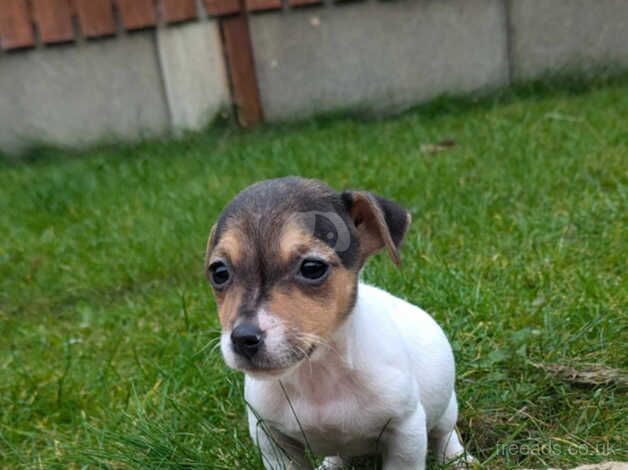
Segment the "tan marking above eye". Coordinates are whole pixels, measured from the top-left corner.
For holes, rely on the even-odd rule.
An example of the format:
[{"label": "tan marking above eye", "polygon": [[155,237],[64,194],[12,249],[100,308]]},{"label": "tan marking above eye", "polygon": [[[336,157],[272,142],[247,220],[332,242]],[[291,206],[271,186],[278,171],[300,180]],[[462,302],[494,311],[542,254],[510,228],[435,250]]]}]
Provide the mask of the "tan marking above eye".
[{"label": "tan marking above eye", "polygon": [[236,265],[240,263],[244,255],[245,249],[245,241],[242,232],[236,228],[228,228],[221,236],[217,244],[208,257],[208,265],[216,259],[219,258],[226,258],[232,265]]},{"label": "tan marking above eye", "polygon": [[305,255],[309,252],[316,253],[317,257],[321,258],[332,264],[338,263],[339,259],[334,250],[325,243],[318,239],[312,234],[308,234],[298,222],[290,220],[282,230],[279,239],[279,255],[280,259],[284,265],[291,263],[295,258]]}]

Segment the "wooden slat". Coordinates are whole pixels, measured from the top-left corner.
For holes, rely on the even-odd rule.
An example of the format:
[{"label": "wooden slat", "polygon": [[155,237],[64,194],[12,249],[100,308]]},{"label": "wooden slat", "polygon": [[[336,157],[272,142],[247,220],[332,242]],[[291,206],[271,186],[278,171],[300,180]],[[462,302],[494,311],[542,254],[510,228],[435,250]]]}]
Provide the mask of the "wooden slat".
[{"label": "wooden slat", "polygon": [[162,0],[161,8],[163,20],[167,23],[174,23],[193,19],[197,18],[196,4],[195,0]]},{"label": "wooden slat", "polygon": [[43,43],[55,43],[71,41],[74,39],[74,32],[72,22],[72,17],[71,8],[68,0],[31,0],[33,9],[33,18],[38,28],[40,38]]},{"label": "wooden slat", "polygon": [[6,50],[24,47],[34,46],[34,36],[31,23],[29,18],[27,6],[25,0],[0,0],[0,48]]},{"label": "wooden slat", "polygon": [[262,121],[262,111],[254,64],[252,47],[247,19],[245,14],[223,17],[220,22],[224,41],[224,45],[233,98],[239,123],[244,127],[251,127]]},{"label": "wooden slat", "polygon": [[208,14],[215,16],[227,15],[236,13],[240,11],[240,0],[204,0],[205,8]]},{"label": "wooden slat", "polygon": [[247,10],[252,11],[273,10],[277,9],[281,9],[282,5],[282,0],[246,0],[246,4]]},{"label": "wooden slat", "polygon": [[139,29],[154,26],[156,23],[156,14],[153,2],[152,0],[116,0],[116,3],[123,27],[127,30]]},{"label": "wooden slat", "polygon": [[289,2],[290,6],[295,7],[311,5],[320,4],[322,3],[322,0],[289,0]]},{"label": "wooden slat", "polygon": [[79,21],[80,28],[83,35],[87,37],[97,37],[115,34],[116,30],[113,15],[113,6],[111,0],[74,0],[74,5]]}]

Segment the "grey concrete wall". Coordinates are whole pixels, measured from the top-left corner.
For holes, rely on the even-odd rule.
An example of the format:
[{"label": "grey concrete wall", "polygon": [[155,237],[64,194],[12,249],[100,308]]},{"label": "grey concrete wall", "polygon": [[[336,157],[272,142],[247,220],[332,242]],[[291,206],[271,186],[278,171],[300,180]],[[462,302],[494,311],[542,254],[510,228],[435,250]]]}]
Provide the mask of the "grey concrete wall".
[{"label": "grey concrete wall", "polygon": [[623,0],[509,0],[512,69],[514,80],[534,78],[553,72],[580,71],[594,70],[599,67],[607,67],[628,68],[628,0]]},{"label": "grey concrete wall", "polygon": [[214,22],[208,23],[203,22],[159,30],[157,34],[159,57],[161,62],[166,93],[169,106],[172,127],[176,130],[199,130],[212,120],[217,113],[229,108],[230,99],[219,31]]},{"label": "grey concrete wall", "polygon": [[151,33],[141,33],[116,40],[89,43],[79,46],[61,46],[3,55],[0,59],[0,143],[11,151],[35,140],[62,144],[81,144],[109,137],[136,138],[145,134],[163,133],[168,127],[168,114],[160,80],[159,68]]},{"label": "grey concrete wall", "polygon": [[37,141],[66,145],[79,145],[112,139],[132,139],[163,134],[175,129],[197,129],[207,124],[216,114],[229,106],[228,89],[216,23],[211,21],[172,27],[165,31],[144,31],[113,39],[34,49],[29,51],[0,55],[0,149],[11,152]]},{"label": "grey concrete wall", "polygon": [[265,117],[271,121],[311,115],[319,112],[345,108],[357,108],[379,111],[399,110],[444,93],[458,93],[501,86],[508,82],[508,68],[505,11],[503,0],[411,0],[391,2],[360,2],[317,9],[293,10],[286,14],[267,14],[251,17],[251,32],[260,89]]}]

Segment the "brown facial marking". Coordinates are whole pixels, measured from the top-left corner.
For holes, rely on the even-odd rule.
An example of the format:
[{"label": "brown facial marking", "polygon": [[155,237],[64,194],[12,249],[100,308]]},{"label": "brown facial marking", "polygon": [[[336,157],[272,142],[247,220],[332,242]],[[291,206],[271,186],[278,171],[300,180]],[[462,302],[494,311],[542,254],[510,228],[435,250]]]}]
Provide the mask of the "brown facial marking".
[{"label": "brown facial marking", "polygon": [[319,253],[322,258],[330,262],[338,263],[339,259],[335,251],[326,244],[309,233],[305,227],[295,218],[290,218],[283,227],[279,237],[279,257],[282,264],[286,267],[298,257],[308,252],[314,252]]},{"label": "brown facial marking", "polygon": [[273,288],[266,309],[283,321],[289,331],[296,336],[295,340],[299,343],[309,345],[315,344],[311,337],[306,337],[311,334],[325,340],[340,325],[350,309],[354,300],[357,277],[356,273],[348,270],[341,266],[336,266],[322,285],[312,289],[302,289],[295,286],[288,287],[280,285]]},{"label": "brown facial marking", "polygon": [[227,258],[231,264],[235,265],[239,264],[245,251],[244,247],[245,241],[242,232],[237,228],[228,228],[222,235],[213,251],[213,256],[221,256]]},{"label": "brown facial marking", "polygon": [[[221,236],[219,240],[212,240],[215,232],[213,228],[208,241],[208,251],[206,257],[206,270],[213,261],[217,259],[223,259],[227,261],[232,269],[238,266],[245,255],[247,242],[241,229],[236,224],[226,229]],[[236,283],[224,290],[214,290],[215,297],[218,308],[219,317],[222,328],[231,328],[236,319],[239,308],[242,302],[245,291],[242,286]],[[213,242],[215,242],[214,249],[210,248]]]},{"label": "brown facial marking", "polygon": [[216,292],[216,298],[220,323],[223,329],[231,329],[236,321],[239,308],[242,302],[244,294],[244,290],[241,286],[235,285],[226,292]]},{"label": "brown facial marking", "polygon": [[[305,350],[316,344],[315,336],[325,341],[346,317],[354,302],[357,279],[357,272],[346,269],[333,249],[310,233],[297,218],[289,218],[279,235],[278,250],[278,258],[283,270],[288,276],[271,288],[268,299],[263,308],[282,321],[288,333],[289,342],[300,345]],[[330,274],[319,286],[302,285],[299,280],[290,278],[294,262],[308,256],[308,253],[313,253],[330,264]]]}]

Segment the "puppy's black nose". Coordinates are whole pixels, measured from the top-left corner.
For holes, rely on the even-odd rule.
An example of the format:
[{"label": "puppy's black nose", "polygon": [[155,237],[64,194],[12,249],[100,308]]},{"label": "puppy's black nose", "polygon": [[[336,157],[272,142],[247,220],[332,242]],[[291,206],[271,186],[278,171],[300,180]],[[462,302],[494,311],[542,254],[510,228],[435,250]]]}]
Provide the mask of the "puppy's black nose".
[{"label": "puppy's black nose", "polygon": [[256,326],[252,324],[244,323],[234,328],[231,334],[231,339],[235,351],[250,360],[259,350],[263,343],[263,338],[262,331]]}]

